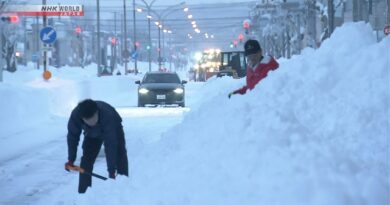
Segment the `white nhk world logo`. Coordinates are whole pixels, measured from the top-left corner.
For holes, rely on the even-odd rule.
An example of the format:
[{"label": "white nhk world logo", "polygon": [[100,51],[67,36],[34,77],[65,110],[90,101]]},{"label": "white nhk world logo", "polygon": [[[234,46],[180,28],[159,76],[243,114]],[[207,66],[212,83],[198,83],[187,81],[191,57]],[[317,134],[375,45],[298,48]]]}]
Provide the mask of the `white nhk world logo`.
[{"label": "white nhk world logo", "polygon": [[42,5],[41,10],[43,12],[78,12],[82,11],[82,6],[78,5]]},{"label": "white nhk world logo", "polygon": [[43,41],[47,41],[51,39],[51,34],[52,36],[55,32],[55,30],[51,30],[49,33],[45,33],[42,38]]},{"label": "white nhk world logo", "polygon": [[9,5],[4,9],[4,13],[12,13],[19,16],[84,16],[84,10],[83,5]]}]

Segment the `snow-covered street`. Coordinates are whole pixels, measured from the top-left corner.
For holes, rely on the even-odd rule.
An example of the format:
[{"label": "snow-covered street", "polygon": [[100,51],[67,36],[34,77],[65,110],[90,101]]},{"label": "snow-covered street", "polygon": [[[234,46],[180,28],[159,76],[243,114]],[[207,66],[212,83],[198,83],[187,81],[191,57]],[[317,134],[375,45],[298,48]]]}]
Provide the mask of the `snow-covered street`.
[{"label": "snow-covered street", "polygon": [[[48,121],[37,124],[32,128],[28,127],[2,139],[2,148],[3,152],[0,167],[0,191],[2,194],[0,204],[33,204],[48,193],[62,186],[67,186],[74,191],[76,190],[74,184],[78,178],[77,173],[67,173],[62,168],[67,155],[66,138],[66,130],[67,118],[63,117],[53,117]],[[123,118],[127,141],[128,145],[131,164],[141,149],[140,145],[152,143],[159,140],[162,133],[178,123],[182,120],[183,114],[189,110],[188,108],[149,108],[121,107],[117,109]],[[107,175],[105,165],[106,167],[104,156],[98,159],[95,169],[103,175]],[[42,138],[42,140],[37,142],[32,138],[37,138]],[[10,145],[14,145],[15,149],[6,148]],[[99,181],[95,183],[103,183]]]}]

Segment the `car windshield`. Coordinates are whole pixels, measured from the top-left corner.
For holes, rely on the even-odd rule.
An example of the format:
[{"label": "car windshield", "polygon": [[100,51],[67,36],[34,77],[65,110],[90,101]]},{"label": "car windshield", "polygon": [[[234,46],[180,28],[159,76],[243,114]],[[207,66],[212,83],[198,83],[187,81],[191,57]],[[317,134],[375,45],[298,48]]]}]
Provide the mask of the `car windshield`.
[{"label": "car windshield", "polygon": [[147,74],[144,79],[143,82],[144,83],[180,83],[180,79],[179,78],[176,74],[171,74],[166,73],[162,74]]}]

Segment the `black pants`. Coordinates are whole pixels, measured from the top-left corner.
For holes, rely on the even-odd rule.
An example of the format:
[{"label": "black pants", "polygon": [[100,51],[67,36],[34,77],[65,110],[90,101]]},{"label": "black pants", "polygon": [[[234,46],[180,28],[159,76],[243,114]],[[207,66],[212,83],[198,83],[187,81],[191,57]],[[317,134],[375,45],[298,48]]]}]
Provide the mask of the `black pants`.
[{"label": "black pants", "polygon": [[[83,148],[83,157],[82,155],[80,166],[87,172],[92,173],[94,164],[103,142],[101,139],[90,138],[88,137],[84,137],[82,148]],[[79,183],[78,192],[81,193],[85,193],[87,189],[87,188],[92,186],[92,177],[89,175],[80,173],[79,178]]]},{"label": "black pants", "polygon": [[[101,139],[92,138],[88,137],[84,137],[83,146],[82,144],[83,154],[80,165],[86,172],[93,173],[93,166],[103,143]],[[118,174],[128,176],[128,162],[126,146],[124,135],[123,127],[119,127],[118,130],[119,137],[118,135],[117,160],[116,165]],[[79,178],[79,182],[78,193],[85,193],[88,187],[92,187],[92,177],[89,175],[80,173]]]},{"label": "black pants", "polygon": [[118,147],[117,154],[117,172],[118,174],[128,176],[128,161],[127,154],[126,145],[123,128],[121,127],[118,132],[119,132]]}]

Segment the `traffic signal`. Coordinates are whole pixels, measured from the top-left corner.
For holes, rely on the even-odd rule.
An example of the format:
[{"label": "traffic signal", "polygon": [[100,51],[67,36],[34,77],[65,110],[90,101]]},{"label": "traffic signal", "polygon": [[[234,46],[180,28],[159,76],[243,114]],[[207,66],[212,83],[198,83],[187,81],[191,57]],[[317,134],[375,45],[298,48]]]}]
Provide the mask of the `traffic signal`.
[{"label": "traffic signal", "polygon": [[243,24],[243,28],[244,28],[246,34],[250,33],[249,32],[249,30],[251,26],[251,21],[249,19],[245,19],[247,20],[244,20]]},{"label": "traffic signal", "polygon": [[78,25],[75,29],[76,34],[80,34],[81,32],[81,27],[79,26]]},{"label": "traffic signal", "polygon": [[1,19],[3,22],[7,22],[15,24],[15,23],[19,23],[19,17],[17,16],[2,16]]},{"label": "traffic signal", "polygon": [[150,50],[151,47],[148,45],[146,47],[147,50]]},{"label": "traffic signal", "polygon": [[236,48],[238,43],[238,41],[236,40],[234,40],[233,43],[234,48]]},{"label": "traffic signal", "polygon": [[241,32],[238,37],[238,38],[241,43],[244,39],[244,36]]},{"label": "traffic signal", "polygon": [[118,40],[114,37],[111,38],[111,43],[112,45],[116,45],[117,41]]}]

